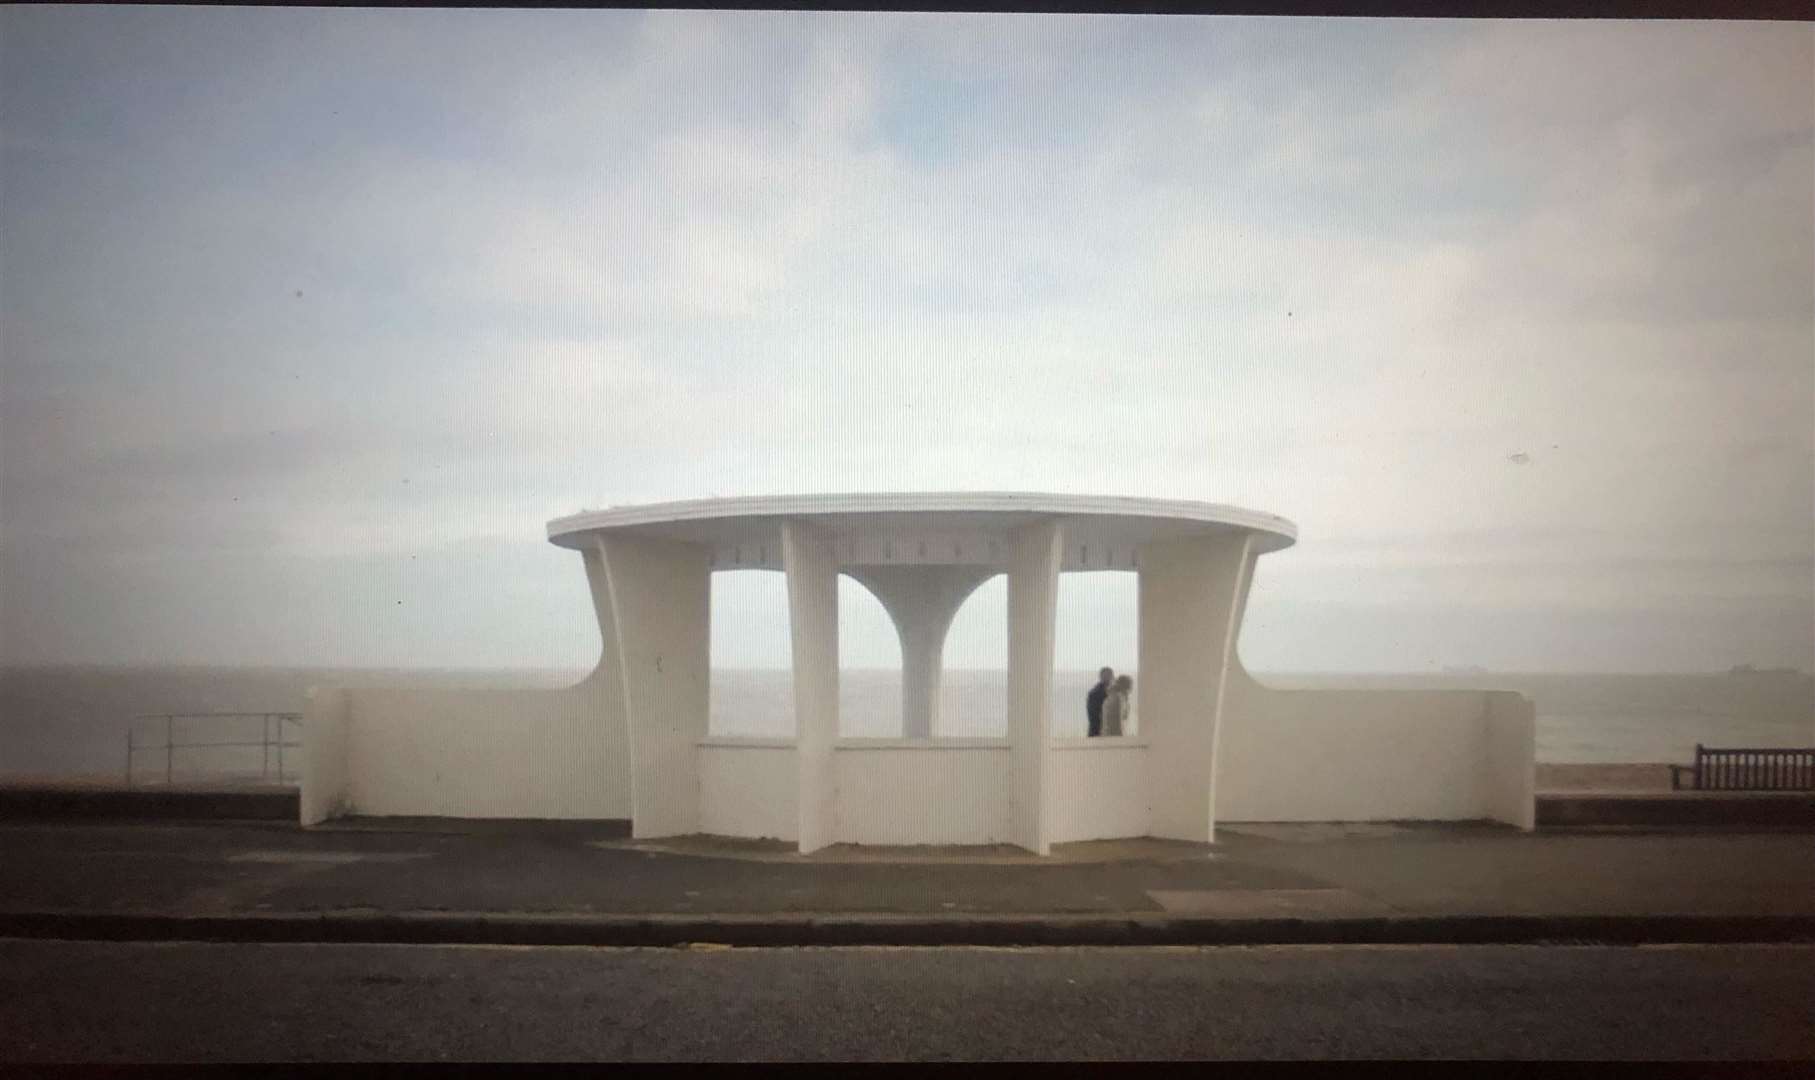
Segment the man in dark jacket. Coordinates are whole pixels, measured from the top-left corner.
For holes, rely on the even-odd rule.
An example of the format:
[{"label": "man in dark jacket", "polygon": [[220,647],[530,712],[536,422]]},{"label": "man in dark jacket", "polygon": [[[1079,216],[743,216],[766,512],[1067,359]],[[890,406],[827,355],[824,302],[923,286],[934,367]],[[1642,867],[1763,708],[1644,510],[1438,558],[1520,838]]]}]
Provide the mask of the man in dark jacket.
[{"label": "man in dark jacket", "polygon": [[1105,667],[1099,671],[1099,682],[1088,692],[1086,701],[1087,719],[1087,737],[1096,737],[1101,734],[1103,705],[1106,695],[1115,678],[1115,674],[1111,668]]}]

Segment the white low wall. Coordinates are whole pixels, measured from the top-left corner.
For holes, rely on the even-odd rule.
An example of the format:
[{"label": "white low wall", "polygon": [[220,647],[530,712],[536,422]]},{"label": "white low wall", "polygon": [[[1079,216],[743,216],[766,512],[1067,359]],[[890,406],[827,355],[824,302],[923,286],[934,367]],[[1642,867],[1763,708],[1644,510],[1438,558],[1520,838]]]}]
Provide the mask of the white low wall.
[{"label": "white low wall", "polygon": [[1535,702],[1514,692],[1489,692],[1486,725],[1486,752],[1483,764],[1483,781],[1487,817],[1529,830],[1535,827],[1535,770],[1536,736]]},{"label": "white low wall", "polygon": [[715,835],[797,841],[799,832],[798,765],[793,740],[716,738],[700,741],[698,747],[701,832]]},{"label": "white low wall", "polygon": [[1047,829],[1052,843],[1145,836],[1150,828],[1146,743],[1139,738],[1072,738],[1052,740],[1047,777],[1054,790],[1048,806],[1053,817]]},{"label": "white low wall", "polygon": [[[599,819],[631,816],[630,763],[621,706],[598,673],[568,689],[315,689],[305,711],[301,819],[307,825],[340,815]],[[1530,700],[1500,691],[1273,690],[1237,669],[1232,675],[1218,746],[1214,806],[1219,821],[1500,820],[1528,830],[1534,823],[1535,717]],[[870,844],[1013,842],[1011,764],[1007,740],[844,740],[834,749],[837,841]],[[1151,765],[1145,739],[1051,741],[1047,762],[1051,842],[1151,834]],[[699,830],[715,834],[799,840],[799,768],[791,740],[709,739],[699,743]]]},{"label": "white low wall", "polygon": [[[899,740],[852,740],[833,749],[838,779],[837,835],[840,842],[877,844],[1006,843],[1010,809],[1006,745],[1000,740],[954,740],[948,743]],[[797,767],[792,739],[716,737],[699,741],[701,832],[726,836],[795,840],[798,832]],[[1145,742],[1131,739],[1058,740],[1054,745],[1050,776],[1056,798],[1053,842],[1140,836],[1147,832]]]},{"label": "white low wall", "polygon": [[1529,829],[1532,824],[1531,780],[1535,730],[1531,702],[1513,692],[1458,690],[1277,690],[1262,686],[1234,665],[1218,744],[1214,804],[1218,822],[1272,821],[1500,820]]},{"label": "white low wall", "polygon": [[302,787],[302,822],[309,825],[339,814],[482,818],[621,819],[630,817],[629,764],[621,712],[605,691],[606,682],[596,674],[576,686],[563,689],[320,689],[313,691],[304,725],[306,771]]},{"label": "white low wall", "polygon": [[343,689],[321,687],[308,690],[303,720],[303,767],[300,785],[300,821],[307,826],[346,813],[349,793],[348,771],[349,761],[347,740],[348,720],[347,694]]},{"label": "white low wall", "polygon": [[837,743],[833,751],[837,790],[836,838],[838,842],[886,845],[931,844],[987,844],[1011,842],[1011,759],[1007,740],[953,740],[922,742],[868,740]]}]

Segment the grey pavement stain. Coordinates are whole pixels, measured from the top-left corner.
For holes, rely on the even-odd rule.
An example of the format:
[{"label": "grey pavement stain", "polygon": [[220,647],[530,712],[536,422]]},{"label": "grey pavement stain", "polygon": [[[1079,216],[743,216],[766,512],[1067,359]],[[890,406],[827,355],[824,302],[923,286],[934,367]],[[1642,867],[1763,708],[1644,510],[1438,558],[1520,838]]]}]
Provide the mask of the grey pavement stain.
[{"label": "grey pavement stain", "polygon": [[1227,917],[1267,917],[1305,915],[1372,915],[1393,913],[1395,909],[1379,901],[1345,889],[1333,887],[1313,889],[1278,889],[1148,890],[1147,894],[1169,914],[1205,915]]},{"label": "grey pavement stain", "polygon": [[1057,844],[1045,857],[1010,845],[865,845],[838,843],[803,856],[792,843],[697,834],[654,840],[609,839],[585,841],[588,845],[602,850],[640,852],[646,856],[663,855],[804,866],[829,864],[1027,866],[1054,866],[1140,862],[1161,863],[1219,859],[1220,854],[1205,850],[1208,845],[1145,837]]},{"label": "grey pavement stain", "polygon": [[431,857],[429,852],[398,852],[376,853],[288,850],[243,852],[231,856],[225,861],[239,863],[267,863],[284,864],[317,863],[335,865],[363,862],[396,862]]},{"label": "grey pavement stain", "polygon": [[334,865],[330,863],[289,864],[282,870],[244,879],[194,890],[182,898],[178,908],[189,914],[227,914],[255,905],[256,901],[283,887],[295,884],[300,879],[318,874]]}]

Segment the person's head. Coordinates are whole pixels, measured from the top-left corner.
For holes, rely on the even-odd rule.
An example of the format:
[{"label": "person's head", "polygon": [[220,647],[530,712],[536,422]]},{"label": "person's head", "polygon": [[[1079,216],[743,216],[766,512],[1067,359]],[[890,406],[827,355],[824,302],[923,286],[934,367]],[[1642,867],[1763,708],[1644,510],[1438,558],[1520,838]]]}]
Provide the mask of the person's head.
[{"label": "person's head", "polygon": [[1131,676],[1124,674],[1114,679],[1114,687],[1125,694],[1132,690],[1133,682]]},{"label": "person's head", "polygon": [[1111,667],[1102,667],[1099,672],[1099,681],[1101,685],[1107,686],[1111,685],[1116,675]]}]

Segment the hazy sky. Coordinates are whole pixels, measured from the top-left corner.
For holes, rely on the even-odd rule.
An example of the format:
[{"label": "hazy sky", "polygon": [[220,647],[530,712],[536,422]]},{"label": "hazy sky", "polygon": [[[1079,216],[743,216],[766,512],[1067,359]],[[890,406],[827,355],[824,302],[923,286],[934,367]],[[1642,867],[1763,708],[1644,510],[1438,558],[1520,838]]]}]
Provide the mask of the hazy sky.
[{"label": "hazy sky", "polygon": [[[835,491],[1011,489],[1158,496],[1240,504],[1297,521],[1300,545],[1262,560],[1241,651],[1257,669],[1701,669],[1815,661],[1815,27],[1810,25],[515,11],[8,7],[0,18],[0,660],[583,666],[599,648],[579,557],[544,541],[545,521],[586,507],[718,495]],[[1065,582],[1059,664],[1132,663],[1133,579],[1096,574]],[[785,665],[781,580],[748,572],[717,579],[715,661]],[[948,664],[1000,663],[1000,582],[961,613]],[[880,608],[854,592],[845,642],[848,663],[893,665],[899,656]]]}]

